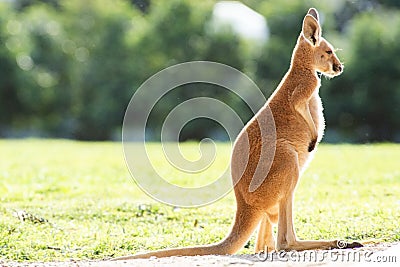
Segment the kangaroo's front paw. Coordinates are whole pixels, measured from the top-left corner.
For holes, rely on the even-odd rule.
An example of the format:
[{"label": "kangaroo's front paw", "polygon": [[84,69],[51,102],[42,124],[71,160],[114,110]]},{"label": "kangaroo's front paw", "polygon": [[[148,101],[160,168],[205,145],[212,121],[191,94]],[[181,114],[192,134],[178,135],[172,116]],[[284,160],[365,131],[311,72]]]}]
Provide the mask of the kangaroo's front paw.
[{"label": "kangaroo's front paw", "polygon": [[315,149],[317,141],[317,138],[313,139],[312,139],[309,144],[308,148],[308,152],[311,152]]}]

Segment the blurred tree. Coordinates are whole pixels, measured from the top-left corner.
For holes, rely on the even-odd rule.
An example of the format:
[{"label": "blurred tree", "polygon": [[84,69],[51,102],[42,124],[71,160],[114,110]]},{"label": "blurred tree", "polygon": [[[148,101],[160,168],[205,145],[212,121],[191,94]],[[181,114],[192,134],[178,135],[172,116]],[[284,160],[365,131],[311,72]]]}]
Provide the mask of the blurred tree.
[{"label": "blurred tree", "polygon": [[[212,12],[213,2],[209,1],[199,2],[188,0],[174,0],[154,2],[147,18],[147,23],[141,36],[132,36],[134,45],[134,53],[135,57],[134,68],[142,75],[135,79],[139,82],[138,86],[153,74],[171,65],[183,62],[198,60],[209,60],[227,64],[240,70],[244,69],[246,56],[239,39],[232,31],[222,32],[216,32],[212,30],[210,23]],[[177,88],[167,95],[155,106],[148,123],[150,128],[154,130],[154,138],[159,138],[163,121],[169,111],[180,103],[190,98],[198,96],[208,96],[219,99],[229,105],[234,106],[232,101],[239,101],[236,98],[223,89],[213,85],[199,84],[194,84]],[[200,123],[194,123],[187,126],[180,140],[203,138],[220,126],[206,120],[202,120],[203,127],[195,127]],[[249,112],[244,106],[242,111]]]},{"label": "blurred tree", "polygon": [[15,85],[18,99],[24,109],[24,116],[18,119],[20,127],[19,131],[29,133],[30,129],[34,129],[41,136],[52,136],[73,138],[102,140],[111,138],[116,129],[121,125],[123,114],[131,94],[132,83],[130,78],[131,72],[128,68],[130,64],[130,53],[125,43],[125,36],[132,26],[131,20],[136,15],[126,2],[118,1],[106,4],[102,1],[84,1],[73,0],[60,3],[61,10],[55,11],[52,7],[41,5],[33,7],[19,14],[19,20],[9,20],[11,27],[20,29],[8,39],[11,54],[16,60],[19,66],[16,70],[17,79],[9,81]]},{"label": "blurred tree", "polygon": [[43,133],[58,135],[63,132],[63,121],[61,118],[65,119],[69,104],[68,89],[70,84],[67,73],[68,67],[68,59],[61,49],[60,37],[62,29],[56,19],[56,15],[46,6],[41,6],[26,11],[23,17],[19,21],[11,19],[8,23],[8,27],[11,33],[6,43],[9,51],[11,55],[15,60],[18,66],[15,70],[16,75],[16,79],[12,81],[15,86],[15,90],[19,101],[23,107],[24,114],[17,119],[18,123],[18,129],[23,132],[29,131],[33,129]]},{"label": "blurred tree", "polygon": [[344,74],[340,77],[333,80],[325,92],[327,100],[326,104],[327,110],[330,110],[327,117],[329,124],[335,126],[341,140],[361,142],[399,140],[400,121],[398,121],[400,97],[400,82],[398,78],[400,74],[400,47],[397,42],[400,35],[400,11],[383,11],[363,13],[355,18],[348,33],[351,47],[347,54],[347,60]]},{"label": "blurred tree", "polygon": [[[33,1],[20,1],[21,7],[17,21],[11,22],[19,26],[20,30],[9,38],[8,42],[16,44],[11,47],[11,59],[15,58],[19,67],[15,69],[17,79],[8,79],[16,88],[16,101],[20,102],[24,109],[24,116],[18,120],[21,126],[21,131],[36,129],[41,136],[52,136],[102,140],[113,137],[121,125],[125,108],[135,89],[154,73],[172,64],[194,60],[210,60],[222,62],[242,70],[246,56],[241,50],[241,42],[232,32],[218,33],[211,30],[209,22],[211,17],[213,1],[199,3],[191,0],[179,1],[163,1],[154,3],[146,17],[136,13],[129,1],[115,1],[111,3],[98,0],[80,1],[57,1],[57,10],[51,5],[40,5]],[[209,85],[197,85],[195,90],[178,90],[160,104],[160,112],[156,112],[154,125],[162,125],[162,119],[169,110],[176,105],[176,97],[185,100],[197,95],[214,94],[221,99],[236,99],[225,95],[225,91]],[[203,136],[210,129],[206,127],[203,131],[192,131]],[[135,6],[150,3],[145,1],[134,1]],[[189,134],[187,138],[194,137]]]},{"label": "blurred tree", "polygon": [[135,55],[131,51],[127,44],[125,36],[133,29],[132,18],[140,19],[127,2],[119,1],[108,2],[91,0],[89,1],[69,1],[64,3],[65,19],[64,23],[68,38],[69,45],[73,47],[71,52],[74,58],[74,64],[69,77],[73,77],[71,110],[74,120],[73,137],[80,139],[89,139],[102,140],[112,138],[117,128],[121,126],[124,112],[130,98],[134,83],[132,79],[134,60]]},{"label": "blurred tree", "polygon": [[60,6],[60,1],[62,0],[13,0],[12,3],[13,3],[13,7],[18,11],[22,11],[32,6],[44,4],[47,5],[49,5],[55,8],[59,8]]},{"label": "blurred tree", "polygon": [[396,0],[370,0],[382,6],[389,8],[398,8],[396,9],[400,8],[400,2]]},{"label": "blurred tree", "polygon": [[7,134],[14,122],[24,111],[24,109],[18,98],[17,91],[17,86],[15,82],[17,79],[15,58],[11,55],[6,45],[5,46],[10,34],[9,32],[17,29],[13,29],[13,26],[10,22],[10,8],[0,3],[0,25],[8,25],[8,27],[0,27],[0,99],[0,136]]},{"label": "blurred tree", "polygon": [[130,0],[133,5],[134,5],[140,10],[145,13],[147,13],[149,9],[150,5],[150,0]]},{"label": "blurred tree", "polygon": [[[225,32],[216,31],[212,26],[212,14],[215,1],[175,0],[168,1],[128,0],[109,1],[97,0],[80,1],[76,0],[16,0],[0,2],[0,136],[29,136],[33,135],[98,140],[117,138],[128,101],[139,86],[152,75],[166,67],[183,62],[197,60],[208,60],[224,63],[243,71],[255,80],[267,97],[273,91],[288,68],[292,51],[301,28],[301,22],[305,13],[310,6],[317,7],[320,12],[325,37],[344,50],[338,53],[346,65],[345,73],[331,81],[323,81],[322,96],[324,100],[328,129],[325,140],[332,141],[365,141],[400,140],[399,111],[399,47],[396,43],[400,36],[399,1],[387,0],[348,1],[319,1],[315,0],[299,1],[285,0],[259,1],[251,0],[243,1],[266,17],[271,35],[261,54],[250,53],[248,44],[227,27]],[[198,96],[208,96],[219,99],[235,109],[245,122],[252,114],[238,97],[217,86],[202,84],[191,84],[174,89],[154,107],[149,125],[157,139],[164,118],[171,109],[183,101]],[[220,130],[218,125],[207,120],[200,120],[187,125],[181,135],[181,140],[205,137]]]}]

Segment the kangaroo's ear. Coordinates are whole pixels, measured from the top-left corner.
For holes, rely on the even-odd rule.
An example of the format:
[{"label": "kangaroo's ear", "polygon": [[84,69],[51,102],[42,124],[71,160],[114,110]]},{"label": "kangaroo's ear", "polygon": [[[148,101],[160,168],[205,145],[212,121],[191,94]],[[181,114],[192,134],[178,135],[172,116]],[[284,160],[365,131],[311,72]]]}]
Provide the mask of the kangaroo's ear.
[{"label": "kangaroo's ear", "polygon": [[304,19],[303,24],[302,33],[306,40],[310,42],[313,46],[315,46],[320,43],[321,32],[321,28],[318,22],[313,15],[307,14]]},{"label": "kangaroo's ear", "polygon": [[319,16],[318,11],[314,8],[310,8],[307,14],[308,14],[312,16],[319,22]]}]

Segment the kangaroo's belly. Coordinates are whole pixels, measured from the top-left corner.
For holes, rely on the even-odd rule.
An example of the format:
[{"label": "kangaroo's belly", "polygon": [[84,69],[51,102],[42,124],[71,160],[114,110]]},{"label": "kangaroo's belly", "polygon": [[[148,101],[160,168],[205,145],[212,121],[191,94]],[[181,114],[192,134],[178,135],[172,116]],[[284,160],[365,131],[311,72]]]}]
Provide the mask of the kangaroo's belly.
[{"label": "kangaroo's belly", "polygon": [[[323,108],[321,98],[319,97],[317,91],[310,100],[309,103],[309,107],[312,119],[313,119],[318,135],[317,144],[319,143],[323,137],[325,126],[325,122],[323,114]],[[317,146],[315,148],[312,152],[308,152],[308,150],[304,151],[304,144],[302,148],[302,149],[298,151],[299,153],[299,162],[301,174],[307,168],[313,157],[315,153]]]},{"label": "kangaroo's belly", "polygon": [[[302,116],[292,108],[288,107],[287,110],[282,110],[282,105],[276,105],[272,101],[271,108],[274,115],[276,127],[277,142],[283,142],[289,145],[295,149],[298,155],[299,165],[302,172],[311,160],[315,150],[311,152],[307,151],[312,138],[312,133],[308,124]],[[322,139],[324,131],[325,125],[323,114],[323,109],[321,100],[317,92],[311,97],[308,104],[311,116],[318,134],[317,144]]]},{"label": "kangaroo's belly", "polygon": [[318,132],[318,143],[322,139],[324,132],[325,126],[325,122],[323,114],[323,108],[321,99],[318,94],[317,91],[310,100],[309,103],[310,112]]}]

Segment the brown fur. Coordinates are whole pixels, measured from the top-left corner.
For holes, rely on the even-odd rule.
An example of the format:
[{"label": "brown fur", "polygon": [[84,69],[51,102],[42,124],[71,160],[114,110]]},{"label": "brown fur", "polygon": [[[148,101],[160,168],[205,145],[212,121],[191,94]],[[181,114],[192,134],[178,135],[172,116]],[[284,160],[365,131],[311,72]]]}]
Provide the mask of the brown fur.
[{"label": "brown fur", "polygon": [[[293,52],[290,68],[278,87],[265,105],[246,126],[239,135],[234,145],[231,161],[231,170],[233,182],[237,182],[234,188],[237,204],[237,210],[235,220],[231,231],[226,238],[219,243],[202,246],[162,250],[119,258],[117,259],[129,259],[157,257],[202,255],[213,254],[232,254],[238,251],[248,240],[255,229],[259,224],[258,238],[256,242],[255,251],[324,249],[339,248],[337,240],[327,241],[301,241],[297,239],[293,224],[293,217],[292,213],[294,192],[300,176],[313,156],[315,148],[322,137],[324,128],[324,121],[321,100],[318,94],[320,82],[316,72],[320,72],[327,76],[332,77],[340,74],[343,68],[332,47],[321,35],[321,30],[318,20],[318,12],[312,8],[304,18],[302,30]],[[253,191],[249,189],[259,161],[268,160],[261,157],[262,153],[262,145],[267,137],[264,120],[268,119],[269,109],[272,113],[276,128],[276,149],[270,169],[258,174],[262,179],[260,185]],[[278,223],[278,234],[275,242],[272,226]],[[354,241],[345,247],[356,247],[363,245]],[[243,167],[243,162],[248,163]]]}]

